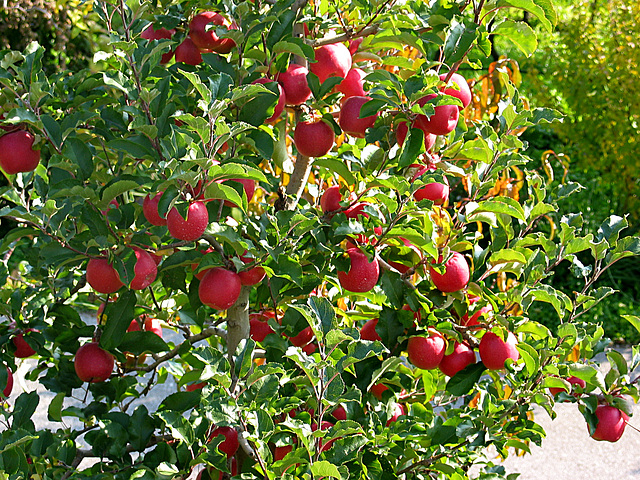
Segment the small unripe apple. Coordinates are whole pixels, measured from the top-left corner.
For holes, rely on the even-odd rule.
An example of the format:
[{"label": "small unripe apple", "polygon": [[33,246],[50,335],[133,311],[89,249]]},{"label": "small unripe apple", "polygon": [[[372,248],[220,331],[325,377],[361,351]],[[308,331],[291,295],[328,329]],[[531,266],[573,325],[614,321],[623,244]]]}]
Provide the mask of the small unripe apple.
[{"label": "small unripe apple", "polygon": [[104,381],[110,377],[114,366],[114,357],[108,352],[99,347],[98,343],[91,342],[81,346],[77,352],[74,361],[75,370],[79,378],[84,382],[95,383]]},{"label": "small unripe apple", "polygon": [[195,66],[201,64],[203,61],[200,49],[196,46],[192,39],[188,36],[175,48],[175,59],[177,63],[184,63]]},{"label": "small unripe apple", "polygon": [[[189,25],[189,35],[196,46],[201,49],[208,50],[223,54],[228,53],[236,46],[235,42],[230,38],[219,38],[216,32],[215,26],[220,26],[229,29],[237,29],[237,25],[229,20],[218,12],[206,11],[194,16]],[[210,23],[212,28],[207,28]]]},{"label": "small unripe apple", "polygon": [[135,275],[129,287],[134,290],[142,290],[148,287],[156,279],[157,273],[157,266],[152,256],[148,252],[137,247],[133,247],[134,252],[137,260],[134,269],[134,273]]},{"label": "small unripe apple", "polygon": [[38,332],[38,330],[31,328],[26,328],[23,333],[20,333],[13,337],[12,341],[15,347],[14,356],[17,358],[26,358],[31,356],[36,353],[34,349],[30,346],[24,338],[24,333],[32,332]]},{"label": "small unripe apple", "polygon": [[517,343],[517,339],[513,333],[509,332],[506,341],[496,334],[492,332],[487,332],[483,335],[478,348],[480,357],[484,365],[490,370],[501,370],[505,368],[505,363],[507,359],[512,359],[515,363],[519,358],[519,353],[516,347]]},{"label": "small unripe apple", "polygon": [[416,336],[409,339],[407,346],[407,353],[409,361],[417,367],[425,370],[434,369],[439,365],[446,351],[446,343],[443,337],[438,332],[433,332],[428,337]]},{"label": "small unripe apple", "polygon": [[371,97],[361,96],[353,96],[346,99],[340,111],[338,122],[342,130],[349,135],[359,138],[364,138],[367,129],[374,126],[378,113],[360,119],[360,113],[363,105],[369,101]]},{"label": "small unripe apple", "polygon": [[[440,274],[432,267],[430,267],[431,280],[439,291],[447,293],[458,291],[466,287],[469,281],[470,277],[469,267],[464,256],[457,252],[453,252],[453,256],[444,264],[444,273]],[[441,256],[438,261],[443,261]]]},{"label": "small unripe apple", "polygon": [[313,122],[305,121],[298,122],[295,128],[294,135],[294,143],[299,153],[307,157],[321,157],[325,155],[330,151],[334,144],[335,136],[333,129],[328,124],[321,120]]},{"label": "small unripe apple", "polygon": [[624,432],[626,422],[622,411],[615,407],[607,405],[599,405],[596,409],[595,415],[598,419],[598,423],[596,428],[592,435],[592,438],[599,441],[604,441],[615,442],[619,440]]},{"label": "small unripe apple", "polygon": [[216,267],[207,270],[199,286],[199,297],[202,303],[215,309],[220,310],[225,310],[232,306],[238,299],[242,285],[240,279],[236,273],[220,267]]},{"label": "small unripe apple", "polygon": [[8,398],[12,392],[14,381],[12,372],[8,367],[6,368],[7,372],[7,381],[5,386],[3,390],[2,389],[2,394],[4,398]]},{"label": "small unripe apple", "polygon": [[348,48],[343,43],[337,43],[321,46],[315,49],[315,58],[316,62],[310,63],[310,71],[318,76],[321,84],[330,77],[339,77],[346,78],[352,64],[352,58]]},{"label": "small unripe apple", "polygon": [[[448,200],[449,194],[449,187],[448,180],[444,177],[446,183],[433,182],[427,184],[414,192],[414,199],[418,201],[426,199],[433,201],[435,205],[442,205]],[[412,182],[429,171],[434,171],[438,168],[434,165],[426,166],[417,164],[413,164],[409,167],[418,168],[412,178]]]},{"label": "small unripe apple", "polygon": [[222,452],[227,454],[227,457],[231,457],[235,454],[239,447],[238,432],[232,427],[225,426],[227,427],[218,427],[211,432],[209,439],[210,441],[214,439],[219,435],[223,435],[225,439],[218,445],[218,449]]},{"label": "small unripe apple", "polygon": [[377,283],[379,276],[379,265],[376,259],[369,261],[367,255],[357,248],[350,248],[347,251],[351,264],[348,272],[340,271],[337,273],[340,284],[345,290],[356,293],[364,293],[370,291]]},{"label": "small unripe apple", "polygon": [[143,213],[145,217],[148,222],[155,226],[166,226],[167,222],[166,217],[161,217],[159,213],[158,208],[159,202],[164,192],[159,192],[154,196],[148,195],[144,198],[143,203]]},{"label": "small unripe apple", "polygon": [[[430,117],[421,114],[416,117],[415,122],[416,126],[426,132],[432,133],[436,135],[446,135],[455,129],[459,116],[459,110],[457,105],[441,105],[435,107],[435,113]],[[430,94],[418,100],[418,105],[423,106],[431,99],[436,98],[437,94]]]},{"label": "small unripe apple", "polygon": [[265,84],[276,83],[279,94],[279,98],[277,103],[274,109],[274,112],[272,116],[265,120],[265,123],[270,124],[275,123],[281,115],[284,109],[286,102],[286,98],[285,93],[281,85],[277,81],[266,78],[259,78],[251,83],[258,84]]},{"label": "small unripe apple", "polygon": [[[449,81],[448,85],[441,90],[446,94],[458,98],[462,102],[463,106],[458,108],[461,110],[465,108],[470,104],[472,97],[471,91],[468,83],[463,76],[457,73],[453,73]],[[439,77],[443,82],[448,74],[442,74]],[[456,84],[457,88],[452,86],[452,84]]]},{"label": "small unripe apple", "polygon": [[109,262],[106,258],[91,258],[87,264],[86,273],[86,279],[90,286],[99,293],[108,294],[114,293],[124,285],[119,276],[116,270]]},{"label": "small unripe apple", "polygon": [[342,82],[335,87],[335,90],[344,94],[345,99],[355,96],[366,96],[366,93],[364,89],[364,79],[367,74],[362,70],[358,68],[351,68]]},{"label": "small unripe apple", "polygon": [[167,227],[170,235],[178,240],[191,241],[196,240],[202,236],[208,226],[209,220],[208,212],[204,203],[199,201],[189,204],[186,220],[181,216],[176,207],[171,208],[167,216]]},{"label": "small unripe apple", "polygon": [[283,89],[285,93],[286,103],[289,105],[300,105],[310,98],[312,93],[308,85],[307,77],[306,77],[309,72],[307,68],[301,65],[291,64],[285,72],[279,73],[276,77],[276,79]]},{"label": "small unripe apple", "polygon": [[377,317],[373,319],[369,320],[364,324],[360,330],[360,337],[362,340],[375,341],[383,341],[379,335],[376,330],[377,325],[379,320]]},{"label": "small unripe apple", "polygon": [[342,196],[340,192],[340,185],[333,185],[325,190],[320,200],[320,205],[323,212],[326,213],[337,211],[341,208],[340,203]]},{"label": "small unripe apple", "polygon": [[456,342],[452,353],[444,356],[438,367],[445,375],[451,377],[468,366],[476,362],[476,357],[474,351],[467,344]]},{"label": "small unripe apple", "polygon": [[[171,39],[175,33],[175,29],[170,29],[160,28],[156,30],[153,24],[149,24],[147,28],[141,33],[141,38],[148,40],[154,40]],[[161,58],[161,63],[164,64],[168,63],[175,53],[171,50],[168,52],[163,54]]]},{"label": "small unripe apple", "polygon": [[20,172],[27,172],[35,170],[39,163],[40,159],[40,150],[36,150],[32,149],[35,138],[30,132],[23,130],[18,130],[9,133],[5,133],[0,139],[0,168],[7,174],[16,174]]}]

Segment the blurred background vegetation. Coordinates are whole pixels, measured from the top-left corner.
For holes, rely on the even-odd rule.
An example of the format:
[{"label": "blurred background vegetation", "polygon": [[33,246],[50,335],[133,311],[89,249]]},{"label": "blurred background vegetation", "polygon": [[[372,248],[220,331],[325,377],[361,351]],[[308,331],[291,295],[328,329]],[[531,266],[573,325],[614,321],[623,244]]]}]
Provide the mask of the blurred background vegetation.
[{"label": "blurred background vegetation", "polygon": [[[564,212],[582,212],[589,231],[595,234],[603,221],[611,215],[627,216],[630,226],[627,235],[640,231],[640,137],[638,133],[640,118],[640,88],[637,80],[640,68],[640,3],[635,0],[553,0],[557,7],[558,23],[553,33],[541,32],[537,51],[529,59],[505,40],[494,38],[493,61],[506,57],[516,60],[521,80],[519,88],[530,100],[532,105],[556,108],[566,114],[564,123],[524,131],[523,137],[530,145],[530,156],[538,162],[533,167],[554,176],[555,181],[576,181],[587,188],[564,200]],[[0,0],[0,49],[10,48],[22,51],[33,40],[47,48],[45,67],[48,74],[90,67],[92,55],[106,40],[91,11],[91,1],[74,0]],[[640,313],[640,261],[632,258],[620,261],[601,278],[596,286],[609,286],[619,291],[589,312],[596,320],[602,322],[608,336],[616,342],[639,343],[640,335],[621,315]],[[567,292],[582,290],[582,283],[565,264],[565,270],[555,275],[553,286]],[[558,323],[553,309],[544,304],[536,304],[535,319],[552,327]],[[487,72],[463,70],[465,76],[478,76]],[[526,18],[533,29],[540,29],[534,18]],[[559,225],[560,215],[552,220]],[[520,10],[513,13],[523,18]],[[11,225],[0,225],[0,229]]]}]

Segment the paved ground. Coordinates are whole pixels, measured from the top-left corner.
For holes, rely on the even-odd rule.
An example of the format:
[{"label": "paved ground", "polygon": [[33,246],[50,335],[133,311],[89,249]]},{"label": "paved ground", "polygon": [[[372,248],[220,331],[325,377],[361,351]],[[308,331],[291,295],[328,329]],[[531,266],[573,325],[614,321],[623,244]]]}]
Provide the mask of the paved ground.
[{"label": "paved ground", "polygon": [[[521,472],[520,480],[625,480],[640,479],[640,432],[627,427],[623,437],[615,444],[594,441],[588,436],[586,424],[576,405],[570,404],[561,404],[557,406],[558,417],[553,421],[542,409],[535,411],[535,419],[548,432],[542,448],[532,446],[532,454],[519,457],[511,456],[504,463],[509,473]],[[19,370],[13,396],[17,396],[18,392],[34,390],[38,385],[25,381],[21,374],[31,368],[34,360],[26,359]],[[47,417],[47,407],[53,395],[43,391],[39,409],[34,416],[35,423],[40,428],[48,424]],[[148,409],[154,409],[162,398],[176,390],[175,382],[169,381],[164,385],[159,387],[156,395],[147,400]],[[635,414],[629,422],[640,429],[640,405],[636,405]],[[623,349],[625,356],[630,357],[630,349]],[[81,397],[80,390],[75,395]],[[170,332],[165,330],[168,338]],[[71,401],[64,406],[70,406]],[[53,428],[59,428],[58,423]]]}]

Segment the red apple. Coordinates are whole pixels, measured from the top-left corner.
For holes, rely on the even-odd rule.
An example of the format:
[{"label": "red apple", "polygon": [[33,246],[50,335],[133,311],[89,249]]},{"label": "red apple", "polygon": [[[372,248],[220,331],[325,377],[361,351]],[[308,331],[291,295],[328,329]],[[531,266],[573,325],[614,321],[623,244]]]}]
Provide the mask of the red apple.
[{"label": "red apple", "polygon": [[389,388],[385,385],[381,383],[376,383],[371,387],[370,391],[378,400],[382,400],[382,396],[385,391],[389,390]]},{"label": "red apple", "polygon": [[[470,277],[469,267],[464,256],[457,252],[453,252],[453,256],[444,264],[444,273],[440,274],[431,266],[430,271],[432,281],[438,290],[446,293],[458,291],[466,287],[469,281]],[[440,256],[439,261],[442,262],[442,256]]]},{"label": "red apple", "polygon": [[154,196],[148,195],[144,198],[143,203],[143,213],[145,217],[148,222],[155,226],[165,226],[167,223],[166,217],[161,217],[158,210],[158,205],[163,193],[164,192],[159,192]]},{"label": "red apple", "polygon": [[595,415],[597,416],[598,420],[597,427],[591,436],[594,440],[603,441],[615,442],[619,440],[624,432],[626,422],[622,411],[613,406],[605,405],[599,405],[596,409]]},{"label": "red apple", "polygon": [[189,205],[186,220],[181,216],[176,207],[171,208],[167,216],[167,227],[170,235],[178,240],[193,241],[201,237],[208,225],[209,221],[208,213],[205,204],[199,201],[195,201]]},{"label": "red apple", "polygon": [[134,269],[134,277],[129,287],[134,290],[142,290],[148,287],[156,279],[157,273],[157,266],[152,256],[148,252],[137,247],[132,247],[137,259]]},{"label": "red apple", "polygon": [[[396,139],[399,146],[402,146],[405,140],[408,133],[408,122],[402,122],[397,125],[395,132],[396,132]],[[427,132],[423,130],[424,135],[424,139],[425,151],[428,152],[431,150],[435,143],[437,135]],[[416,124],[413,128],[419,128]]]},{"label": "red apple", "polygon": [[417,367],[426,370],[437,368],[444,356],[446,349],[446,342],[440,333],[434,332],[427,337],[417,336],[410,338],[407,345],[407,352],[409,361]]},{"label": "red apple", "polygon": [[[250,286],[255,285],[261,281],[265,277],[266,273],[263,267],[258,265],[250,269],[238,272],[242,285]],[[243,263],[248,264],[254,262],[255,259],[243,256],[238,257]]]},{"label": "red apple", "polygon": [[309,72],[307,68],[301,65],[291,64],[285,72],[282,72],[277,75],[276,79],[283,89],[285,94],[286,102],[289,105],[300,105],[310,98],[312,94],[307,81],[307,75]]},{"label": "red apple", "polygon": [[7,381],[5,387],[2,391],[4,398],[8,398],[10,395],[12,391],[13,387],[13,383],[14,383],[12,371],[7,367],[6,369],[7,371]]},{"label": "red apple", "polygon": [[[449,194],[449,187],[448,180],[444,177],[446,183],[433,182],[427,184],[414,192],[414,199],[418,201],[426,199],[433,201],[435,205],[442,205],[448,200]],[[417,164],[413,164],[409,167],[418,168],[412,178],[412,182],[429,171],[434,171],[438,168],[434,165],[427,166]]]},{"label": "red apple", "polygon": [[394,411],[390,418],[387,420],[386,425],[388,427],[392,424],[390,423],[396,422],[400,416],[405,415],[405,410],[402,404],[398,403],[395,403],[394,407]]},{"label": "red apple", "polygon": [[379,335],[376,330],[376,327],[379,320],[378,318],[373,318],[375,319],[368,320],[362,327],[360,331],[360,336],[362,340],[375,341],[383,341]]},{"label": "red apple", "polygon": [[517,339],[513,333],[509,332],[506,341],[499,336],[492,332],[486,332],[483,336],[478,347],[481,361],[490,370],[501,370],[505,368],[505,363],[507,359],[512,359],[515,363],[519,358],[519,353],[516,347]]},{"label": "red apple", "polygon": [[316,343],[315,342],[311,342],[301,348],[303,352],[308,355],[311,355],[316,352],[318,347]]},{"label": "red apple", "polygon": [[94,383],[104,381],[110,377],[114,366],[114,357],[108,352],[99,347],[98,343],[91,342],[81,346],[77,352],[74,361],[75,370],[79,378],[84,382],[89,382]]},{"label": "red apple", "polygon": [[[455,105],[441,105],[435,107],[435,113],[430,117],[421,114],[416,117],[415,122],[416,126],[426,132],[432,133],[436,135],[446,135],[455,129],[459,116],[459,108]],[[438,96],[435,94],[430,94],[418,100],[418,105],[423,106],[430,100]]]},{"label": "red apple", "polygon": [[286,102],[286,98],[285,93],[281,85],[275,81],[267,78],[259,78],[251,83],[258,84],[265,84],[274,83],[277,85],[279,93],[279,98],[277,103],[274,109],[274,112],[272,116],[265,120],[265,123],[270,124],[275,123],[281,115],[284,109]]},{"label": "red apple", "polygon": [[232,306],[238,299],[242,285],[240,279],[236,273],[220,267],[216,267],[207,270],[205,275],[199,285],[199,297],[202,303],[215,309],[220,310],[225,310]]},{"label": "red apple", "polygon": [[239,447],[238,434],[236,430],[232,427],[218,427],[212,431],[208,441],[210,441],[214,439],[220,435],[223,435],[225,439],[218,445],[218,449],[222,452],[227,454],[227,457],[231,457],[235,454]]},{"label": "red apple", "polygon": [[476,357],[474,351],[467,344],[456,342],[452,353],[443,357],[438,367],[445,375],[451,377],[468,366],[476,362]]},{"label": "red apple", "polygon": [[343,43],[337,43],[321,46],[315,49],[315,60],[317,61],[310,64],[310,71],[318,76],[321,84],[330,77],[339,77],[346,78],[352,64],[352,58],[348,48]]},{"label": "red apple", "polygon": [[335,90],[344,93],[344,99],[355,96],[366,96],[366,93],[364,89],[364,78],[366,77],[367,73],[358,68],[351,68],[342,82],[335,87]]},{"label": "red apple", "polygon": [[186,385],[186,391],[191,392],[196,390],[200,390],[207,384],[204,382],[200,382],[198,383],[193,383]]},{"label": "red apple", "polygon": [[325,214],[331,212],[337,211],[341,208],[340,203],[342,196],[340,192],[340,185],[333,185],[325,190],[320,200],[320,205],[322,210]]},{"label": "red apple", "polygon": [[91,258],[87,264],[86,273],[86,279],[90,286],[99,293],[108,294],[114,293],[124,285],[114,267],[110,264],[106,258]]},{"label": "red apple", "polygon": [[24,333],[32,332],[38,332],[38,330],[31,328],[26,328],[23,333],[18,334],[12,338],[12,341],[16,349],[15,348],[14,356],[17,358],[26,358],[31,356],[36,353],[34,349],[30,346],[24,338]]},{"label": "red apple", "polygon": [[223,27],[227,29],[237,29],[237,25],[219,13],[210,11],[205,11],[194,16],[189,25],[189,35],[198,48],[224,54],[228,53],[236,46],[235,42],[230,38],[219,38],[216,32],[216,26]]},{"label": "red apple", "polygon": [[308,344],[312,340],[313,336],[313,331],[309,325],[296,335],[292,337],[289,337],[290,342],[295,346],[302,347]]},{"label": "red apple", "polygon": [[335,136],[333,129],[328,124],[321,120],[313,122],[307,121],[300,122],[295,126],[294,137],[294,143],[299,153],[308,157],[321,157],[325,155],[330,151],[334,144]]},{"label": "red apple", "polygon": [[339,405],[333,410],[332,415],[336,420],[347,420],[347,414],[346,410],[343,405]]},{"label": "red apple", "polygon": [[19,130],[8,133],[5,133],[0,139],[0,168],[7,174],[13,174],[32,171],[38,166],[40,159],[40,150],[33,150],[34,137],[30,132],[23,130]]},{"label": "red apple", "polygon": [[[574,376],[572,376],[566,379],[569,383],[573,385],[577,385],[582,389],[586,388],[586,383],[584,380]],[[549,388],[549,392],[554,396],[558,395],[561,392],[566,392],[566,390],[562,388],[558,388],[552,387],[553,388]],[[579,395],[575,393],[571,393],[575,396]]]},{"label": "red apple", "polygon": [[[484,314],[492,311],[492,307],[490,303],[474,312],[470,318],[469,316],[469,312],[463,315],[460,320],[460,324],[464,326],[473,326],[479,324],[479,318]],[[476,304],[480,299],[480,297],[473,295],[469,295],[469,299],[470,311],[472,310],[472,305]]]},{"label": "red apple", "polygon": [[362,251],[357,248],[352,248],[347,251],[351,264],[348,272],[340,271],[337,273],[340,284],[345,290],[356,293],[364,293],[370,291],[376,285],[379,275],[379,264],[375,258],[370,262],[367,256]]},{"label": "red apple", "polygon": [[250,335],[252,339],[256,342],[263,342],[267,335],[271,334],[275,334],[275,332],[267,322],[267,318],[260,314],[250,314]]},{"label": "red apple", "polygon": [[[332,439],[327,442],[323,442],[323,437],[319,437],[319,449],[322,453],[330,448],[337,438]],[[324,420],[321,424],[320,430],[327,430],[334,426],[332,423]],[[315,422],[311,426],[312,431],[318,430],[318,426]]]},{"label": "red apple", "polygon": [[[152,40],[171,39],[175,33],[175,29],[170,29],[160,28],[156,30],[153,24],[149,24],[147,28],[141,33],[141,38],[148,40]],[[165,64],[169,62],[173,56],[174,52],[171,50],[168,52],[163,54],[161,58],[161,63]]]},{"label": "red apple", "polygon": [[353,55],[357,52],[363,40],[363,37],[360,37],[349,41],[349,52]]},{"label": "red apple", "polygon": [[180,63],[184,63],[195,66],[201,64],[203,61],[200,50],[188,35],[175,49],[175,58],[176,62]]},{"label": "red apple", "polygon": [[338,122],[342,130],[349,135],[359,138],[364,138],[367,129],[374,126],[378,113],[360,119],[360,113],[363,105],[369,101],[371,97],[361,96],[353,96],[346,99],[340,111]]},{"label": "red apple", "polygon": [[[461,110],[470,104],[472,97],[471,91],[469,85],[463,76],[457,73],[453,73],[449,81],[447,86],[440,89],[446,94],[458,98],[462,102],[463,106],[458,108]],[[448,74],[442,74],[439,77],[443,82]],[[457,87],[452,86],[454,83]]]}]

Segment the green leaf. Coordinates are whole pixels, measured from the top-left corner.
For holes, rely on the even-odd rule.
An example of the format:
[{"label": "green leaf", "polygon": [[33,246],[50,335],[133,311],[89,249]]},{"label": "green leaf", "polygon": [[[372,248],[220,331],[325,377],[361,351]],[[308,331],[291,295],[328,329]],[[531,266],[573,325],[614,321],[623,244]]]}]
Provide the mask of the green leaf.
[{"label": "green leaf", "polygon": [[517,327],[516,332],[519,333],[528,333],[538,339],[542,339],[547,338],[551,336],[551,331],[545,326],[537,322],[533,321],[527,321]]},{"label": "green leaf", "polygon": [[39,404],[40,397],[38,391],[34,391],[27,393],[23,393],[16,399],[13,411],[13,420],[11,427],[14,431],[23,428],[31,430],[33,427],[33,423],[31,420],[32,415],[34,414]]},{"label": "green leaf", "polygon": [[521,342],[516,345],[516,347],[520,353],[521,358],[524,362],[527,375],[531,377],[535,375],[538,371],[540,367],[540,361],[538,352],[531,346],[526,343]]},{"label": "green leaf", "polygon": [[[193,430],[188,420],[183,417],[183,410],[179,410],[177,411],[161,411],[157,412],[157,416],[164,421],[169,428],[173,437],[186,443],[189,445],[193,444],[195,437]],[[194,392],[186,392],[189,393],[196,393]]]},{"label": "green leaf", "polygon": [[487,164],[491,163],[493,157],[493,153],[486,140],[482,137],[478,137],[478,138],[465,142],[462,148],[456,155],[455,159],[465,159],[477,161]]},{"label": "green leaf", "polygon": [[622,318],[628,321],[632,325],[640,332],[640,318],[639,316],[631,315],[621,315]]},{"label": "green leaf", "polygon": [[49,421],[58,422],[62,420],[61,412],[66,395],[65,392],[60,392],[52,399],[49,405],[48,410],[48,417]]},{"label": "green leaf", "polygon": [[526,312],[533,301],[540,301],[550,303],[554,308],[560,318],[563,318],[565,311],[570,311],[573,307],[571,299],[561,291],[555,289],[548,285],[540,285],[526,292],[523,298],[522,305],[523,310]]},{"label": "green leaf", "polygon": [[474,387],[486,369],[485,365],[481,362],[479,362],[468,366],[454,375],[454,376],[449,379],[446,385],[446,391],[455,396],[460,396],[468,394]]},{"label": "green leaf", "polygon": [[93,172],[94,168],[93,157],[92,152],[85,142],[76,137],[72,137],[65,140],[64,156],[77,165],[79,170],[81,179],[85,180],[89,178]]},{"label": "green leaf", "polygon": [[490,34],[503,36],[508,40],[515,44],[527,57],[531,56],[537,47],[537,38],[535,32],[527,23],[518,21],[506,20],[497,25]]},{"label": "green leaf", "polygon": [[110,302],[105,306],[104,314],[106,321],[100,340],[100,346],[106,350],[110,350],[119,346],[123,340],[127,329],[134,317],[134,310],[137,300],[136,292],[132,290],[127,290],[119,296],[115,302]]},{"label": "green leaf", "polygon": [[478,36],[478,30],[480,26],[465,18],[462,23],[453,20],[445,42],[444,51],[445,61],[450,65],[462,59]]},{"label": "green leaf", "polygon": [[346,181],[349,185],[353,185],[357,182],[355,178],[348,167],[343,161],[327,157],[323,157],[314,161],[314,167],[319,167],[324,168],[332,172],[336,173]]},{"label": "green leaf", "polygon": [[210,90],[206,87],[197,74],[183,70],[179,69],[177,70],[184,75],[192,84],[200,95],[206,104],[207,105],[211,104],[212,98],[212,94]]},{"label": "green leaf", "polygon": [[511,249],[503,249],[496,252],[492,253],[488,261],[488,263],[492,266],[499,264],[510,263],[526,263],[527,261],[526,257],[521,252]]},{"label": "green leaf", "polygon": [[614,215],[612,215],[602,223],[598,230],[596,238],[599,241],[604,239],[612,245],[617,242],[621,231],[628,227],[628,223],[626,218]]},{"label": "green leaf", "polygon": [[199,404],[201,396],[200,390],[176,392],[166,397],[158,408],[159,411],[164,410],[173,410],[177,413],[181,413],[193,408]]},{"label": "green leaf", "polygon": [[129,154],[134,158],[144,158],[155,159],[156,153],[148,137],[142,135],[138,135],[127,138],[117,138],[108,142],[107,146],[112,149],[121,151]]},{"label": "green leaf", "polygon": [[51,116],[47,115],[42,115],[41,120],[44,126],[44,128],[51,141],[57,149],[60,149],[62,145],[62,134],[60,126]]},{"label": "green leaf", "polygon": [[510,7],[519,8],[529,12],[536,16],[541,23],[548,32],[551,32],[557,21],[556,13],[551,0],[499,0],[496,5],[496,8]]},{"label": "green leaf", "polygon": [[340,473],[337,467],[329,462],[324,460],[315,462],[310,465],[310,468],[314,478],[323,478],[330,477],[338,479],[342,479]]},{"label": "green leaf", "polygon": [[417,128],[410,128],[404,142],[402,148],[398,161],[398,168],[404,168],[416,162],[416,160],[420,154],[424,153],[425,149],[424,144],[424,132]]},{"label": "green leaf", "polygon": [[124,334],[122,341],[119,346],[119,349],[124,352],[129,352],[135,355],[139,355],[146,352],[157,353],[168,351],[169,347],[160,336],[152,332],[146,331],[132,331]]},{"label": "green leaf", "polygon": [[505,214],[513,217],[525,222],[525,214],[521,205],[513,199],[508,197],[494,197],[494,198],[483,201],[478,204],[471,202],[467,205],[467,222],[477,221],[474,219],[481,213],[489,212],[492,213]]}]

